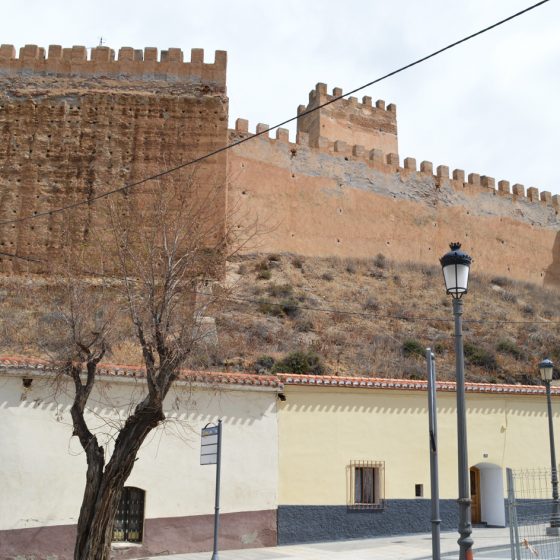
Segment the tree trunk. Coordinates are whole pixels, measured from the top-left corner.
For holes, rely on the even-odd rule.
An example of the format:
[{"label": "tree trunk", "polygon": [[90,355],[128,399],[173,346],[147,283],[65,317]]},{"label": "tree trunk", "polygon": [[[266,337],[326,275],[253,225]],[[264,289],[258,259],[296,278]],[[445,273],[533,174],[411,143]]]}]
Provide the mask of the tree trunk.
[{"label": "tree trunk", "polygon": [[[111,546],[114,521],[123,487],[134,465],[138,451],[148,434],[165,418],[162,411],[161,400],[155,405],[148,395],[128,419],[117,437],[111,458],[103,471],[103,464],[94,459],[90,462],[90,451],[87,449],[88,463],[87,481],[78,526],[74,560],[109,560],[111,555]],[[101,464],[101,473],[98,471]]]}]

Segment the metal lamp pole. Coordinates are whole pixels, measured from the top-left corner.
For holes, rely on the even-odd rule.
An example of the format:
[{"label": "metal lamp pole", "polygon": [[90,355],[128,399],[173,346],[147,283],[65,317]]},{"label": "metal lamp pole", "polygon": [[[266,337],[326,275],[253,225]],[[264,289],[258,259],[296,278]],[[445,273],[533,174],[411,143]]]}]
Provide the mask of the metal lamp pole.
[{"label": "metal lamp pole", "polygon": [[553,500],[552,512],[550,522],[550,527],[547,527],[547,535],[560,535],[560,505],[558,487],[558,475],[555,448],[552,410],[551,399],[551,389],[550,389],[554,365],[551,360],[546,359],[539,363],[539,370],[546,389],[548,417],[550,448],[551,470],[552,496]]},{"label": "metal lamp pole", "polygon": [[470,256],[460,250],[460,243],[450,243],[451,251],[445,254],[440,260],[442,267],[447,291],[453,298],[453,309],[455,328],[456,382],[457,416],[458,450],[459,523],[458,530],[460,536],[458,542],[460,549],[459,560],[473,560],[473,547],[471,516],[471,503],[469,469],[467,447],[466,408],[465,400],[464,357],[462,326],[463,303],[461,297],[467,292],[469,268],[472,260]]}]

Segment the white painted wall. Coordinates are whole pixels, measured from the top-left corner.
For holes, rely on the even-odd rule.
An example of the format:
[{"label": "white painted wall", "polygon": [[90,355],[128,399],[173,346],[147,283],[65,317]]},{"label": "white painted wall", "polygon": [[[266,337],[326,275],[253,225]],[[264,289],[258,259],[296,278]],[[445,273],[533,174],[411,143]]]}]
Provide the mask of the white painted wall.
[{"label": "white painted wall", "polygon": [[504,490],[503,469],[497,465],[486,463],[481,463],[476,465],[480,470],[481,517],[481,520],[489,525],[502,526],[506,526],[505,517]]},{"label": "white painted wall", "polygon": [[[174,388],[165,403],[171,421],[154,431],[140,450],[136,464],[127,484],[146,490],[146,517],[150,518],[212,514],[214,505],[215,466],[199,466],[200,430],[208,423],[223,419],[222,512],[269,510],[277,507],[277,445],[276,392],[258,387],[220,388],[191,388],[183,386]],[[57,391],[46,379],[34,379],[30,389],[24,389],[21,378],[3,375],[0,379],[0,461],[2,476],[2,498],[0,502],[0,530],[77,523],[85,479],[85,457],[77,440],[71,437],[70,386]],[[142,383],[128,382],[103,383],[90,399],[93,408],[87,418],[103,440],[108,441],[130,405],[131,390],[137,399],[144,389]]]}]

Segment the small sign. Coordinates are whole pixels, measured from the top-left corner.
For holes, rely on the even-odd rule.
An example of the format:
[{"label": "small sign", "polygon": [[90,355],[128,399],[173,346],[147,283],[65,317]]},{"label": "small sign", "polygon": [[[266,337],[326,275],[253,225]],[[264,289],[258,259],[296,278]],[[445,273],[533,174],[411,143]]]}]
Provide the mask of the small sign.
[{"label": "small sign", "polygon": [[201,439],[201,452],[200,465],[208,465],[217,464],[218,450],[218,426],[213,427],[202,428]]}]

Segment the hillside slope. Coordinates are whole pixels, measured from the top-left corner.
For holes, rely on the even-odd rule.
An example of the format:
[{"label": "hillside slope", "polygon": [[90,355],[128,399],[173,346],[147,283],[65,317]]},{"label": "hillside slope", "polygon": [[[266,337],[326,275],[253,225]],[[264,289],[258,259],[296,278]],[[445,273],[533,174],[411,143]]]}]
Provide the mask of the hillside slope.
[{"label": "hillside slope", "polygon": [[[222,366],[249,371],[285,370],[285,364],[277,363],[293,351],[300,351],[296,365],[310,352],[322,363],[324,373],[406,378],[426,378],[423,350],[427,346],[436,351],[438,378],[451,380],[454,375],[454,346],[451,298],[446,295],[440,267],[436,259],[434,266],[396,264],[379,255],[369,260],[312,259],[285,255],[254,255],[230,264],[228,280],[235,285],[237,301],[233,301],[216,317],[221,345],[208,366]],[[560,321],[560,294],[531,284],[514,282],[502,277],[491,278],[477,272],[475,262],[467,295],[464,299],[464,332],[467,379],[472,381],[538,383],[537,364],[544,356],[560,362],[560,338],[556,321]]]},{"label": "hillside slope", "polygon": [[[417,379],[426,377],[424,347],[431,347],[436,353],[438,379],[454,379],[454,346],[451,298],[446,296],[440,267],[435,258],[434,266],[392,263],[380,254],[367,260],[324,258],[306,258],[290,255],[269,254],[238,257],[228,264],[227,279],[219,286],[214,286],[214,294],[223,296],[220,303],[210,313],[216,320],[218,345],[209,343],[194,356],[190,366],[205,369],[254,373],[286,371]],[[480,382],[539,383],[537,363],[546,356],[560,363],[560,293],[501,277],[485,277],[473,264],[468,294],[464,299],[464,332],[467,380]],[[5,354],[23,354],[50,359],[56,352],[44,342],[60,321],[59,300],[55,290],[41,277],[0,277],[0,351]],[[127,322],[114,328],[118,334],[105,361],[124,364],[141,364],[141,358]]]}]

